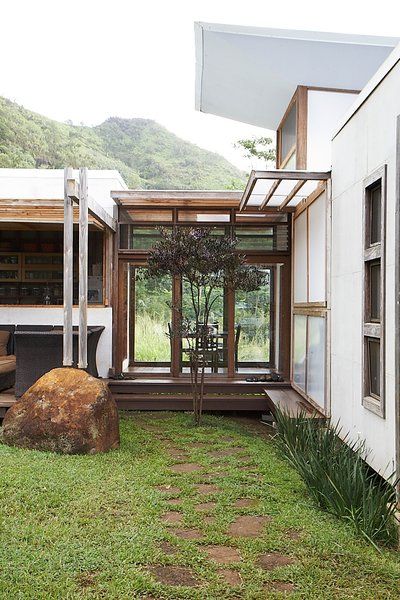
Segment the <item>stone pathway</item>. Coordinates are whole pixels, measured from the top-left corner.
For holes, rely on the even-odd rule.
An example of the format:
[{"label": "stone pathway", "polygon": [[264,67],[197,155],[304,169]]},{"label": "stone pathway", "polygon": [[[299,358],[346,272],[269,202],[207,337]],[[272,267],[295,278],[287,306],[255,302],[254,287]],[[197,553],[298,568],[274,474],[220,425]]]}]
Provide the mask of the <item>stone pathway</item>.
[{"label": "stone pathway", "polygon": [[[237,444],[235,436],[225,436],[213,440],[213,431],[207,432],[202,430],[202,437],[210,439],[186,442],[159,434],[156,439],[164,446],[169,465],[166,470],[164,482],[154,486],[166,507],[160,517],[161,525],[169,538],[159,542],[159,550],[166,561],[173,561],[173,564],[157,564],[146,567],[154,580],[160,584],[170,586],[196,587],[206,585],[206,581],[197,575],[194,569],[188,566],[183,556],[180,544],[193,545],[202,561],[207,561],[221,584],[230,588],[236,588],[245,584],[246,570],[241,573],[241,566],[248,549],[242,542],[248,540],[263,541],[274,518],[263,513],[261,498],[246,495],[246,491],[263,479],[247,448]],[[252,560],[254,567],[269,573],[295,564],[295,558],[278,553],[272,548],[268,553],[268,545],[263,543],[264,554],[256,551]],[[296,589],[293,583],[273,577],[265,582],[266,598],[269,592],[278,592],[286,596]],[[225,512],[223,502],[225,481],[230,481],[237,498],[228,497],[229,509],[232,514],[222,530],[217,517]],[[287,530],[287,539],[296,539],[301,534],[296,530]],[[210,543],[214,530],[214,526],[218,529],[219,543]],[[152,435],[158,430],[154,420],[151,424]]]}]

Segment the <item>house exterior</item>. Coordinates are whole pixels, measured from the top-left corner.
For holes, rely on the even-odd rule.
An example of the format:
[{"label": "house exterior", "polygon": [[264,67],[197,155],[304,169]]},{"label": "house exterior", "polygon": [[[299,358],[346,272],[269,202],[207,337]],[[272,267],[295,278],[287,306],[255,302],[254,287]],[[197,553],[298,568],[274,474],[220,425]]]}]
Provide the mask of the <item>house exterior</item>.
[{"label": "house exterior", "polygon": [[[325,170],[331,173],[325,187],[311,193],[296,204],[292,217],[291,384],[296,391],[342,426],[342,435],[365,442],[367,463],[387,478],[400,469],[399,406],[400,365],[399,340],[399,205],[400,157],[398,120],[400,113],[400,50],[397,39],[242,27],[197,23],[195,27],[196,45],[196,108],[203,111],[275,130],[277,137],[277,170],[274,176],[278,192],[291,170]],[[242,203],[248,205],[267,172],[252,172]],[[258,207],[271,206],[271,187],[258,188],[259,197]]]},{"label": "house exterior", "polygon": [[[64,170],[30,169],[0,169],[0,325],[50,325],[63,326],[63,230]],[[105,326],[100,338],[97,353],[97,365],[100,376],[107,377],[112,364],[112,281],[113,237],[96,218],[90,217],[89,224],[88,306],[88,326]],[[90,170],[88,178],[89,195],[112,216],[115,204],[110,195],[110,191],[115,188],[126,189],[126,185],[118,172],[109,170]],[[74,213],[74,295],[73,324],[78,326],[78,292],[77,237],[78,206]]]}]

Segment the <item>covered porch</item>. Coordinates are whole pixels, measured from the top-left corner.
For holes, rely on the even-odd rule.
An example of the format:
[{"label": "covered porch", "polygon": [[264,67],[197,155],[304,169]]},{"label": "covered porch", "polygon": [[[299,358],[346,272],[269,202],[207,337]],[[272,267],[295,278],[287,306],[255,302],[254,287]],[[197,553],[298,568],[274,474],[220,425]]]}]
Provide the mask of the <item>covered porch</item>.
[{"label": "covered porch", "polygon": [[110,386],[120,405],[126,408],[190,408],[190,372],[184,338],[169,335],[176,326],[177,313],[173,307],[190,312],[189,290],[179,278],[146,279],[146,264],[150,248],[160,237],[159,227],[208,227],[212,235],[232,234],[239,240],[237,249],[247,262],[265,270],[265,284],[254,293],[222,289],[207,326],[212,328],[215,349],[206,368],[206,410],[267,410],[273,402],[268,395],[268,390],[287,390],[289,398],[307,407],[308,398],[293,395],[292,343],[293,331],[293,222],[296,215],[326,191],[329,172],[271,170],[252,172],[244,192],[228,191],[135,191],[111,192],[118,207],[118,224],[114,284],[118,298],[114,308],[114,366]]}]

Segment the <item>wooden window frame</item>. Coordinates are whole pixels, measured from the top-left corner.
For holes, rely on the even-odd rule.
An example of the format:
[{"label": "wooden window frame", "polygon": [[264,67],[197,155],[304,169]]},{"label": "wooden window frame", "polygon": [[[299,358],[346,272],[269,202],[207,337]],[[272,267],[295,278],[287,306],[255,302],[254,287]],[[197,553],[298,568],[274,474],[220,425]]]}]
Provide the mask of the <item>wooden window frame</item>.
[{"label": "wooden window frame", "polygon": [[[384,419],[386,413],[385,398],[385,285],[386,281],[385,266],[386,209],[387,181],[387,166],[383,165],[366,178],[363,183],[363,218],[362,222],[363,250],[362,307],[363,322],[362,331],[362,403],[363,407]],[[380,226],[381,236],[380,242],[371,243],[371,210],[370,193],[380,184],[381,190],[381,222]],[[380,345],[380,393],[379,398],[371,392],[371,379],[369,355],[369,344],[371,339],[379,341]],[[372,264],[380,264],[380,317],[379,321],[371,319],[371,297],[370,268]]]},{"label": "wooden window frame", "polygon": [[[292,157],[296,152],[296,169],[306,169],[307,155],[307,122],[308,88],[305,86],[298,86],[294,94],[291,99],[283,117],[277,128],[277,143],[276,168],[280,169],[284,169]],[[294,105],[296,108],[296,139],[295,143],[284,158],[281,154],[282,140],[281,142],[282,129]]]}]

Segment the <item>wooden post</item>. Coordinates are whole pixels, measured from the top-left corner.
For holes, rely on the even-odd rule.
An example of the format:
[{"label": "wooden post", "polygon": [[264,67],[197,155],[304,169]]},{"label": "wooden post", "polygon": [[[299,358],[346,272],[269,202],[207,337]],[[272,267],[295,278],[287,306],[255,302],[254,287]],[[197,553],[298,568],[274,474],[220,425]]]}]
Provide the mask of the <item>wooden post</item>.
[{"label": "wooden post", "polygon": [[87,369],[87,306],[88,284],[88,173],[87,168],[79,168],[79,194],[80,198],[79,205],[79,347],[79,351],[78,368]]},{"label": "wooden post", "polygon": [[64,214],[63,237],[63,366],[70,367],[73,363],[73,332],[72,317],[73,295],[73,203],[68,194],[68,179],[72,179],[72,168],[64,168]]}]

